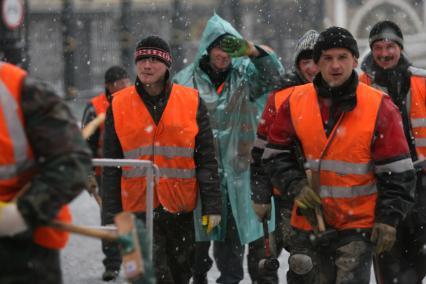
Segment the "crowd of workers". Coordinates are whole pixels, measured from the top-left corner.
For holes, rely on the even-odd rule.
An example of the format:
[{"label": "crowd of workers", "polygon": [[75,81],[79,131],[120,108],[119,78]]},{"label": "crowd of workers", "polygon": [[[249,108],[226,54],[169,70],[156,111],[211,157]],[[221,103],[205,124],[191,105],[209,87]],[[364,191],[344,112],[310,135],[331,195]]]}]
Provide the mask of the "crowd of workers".
[{"label": "crowd of workers", "polygon": [[[245,248],[248,244],[248,272],[253,283],[278,283],[285,278],[288,283],[370,283],[370,272],[373,264],[377,283],[421,283],[426,273],[426,180],[423,168],[413,166],[426,156],[426,70],[413,67],[404,51],[403,35],[398,25],[390,21],[381,21],[372,27],[369,37],[371,51],[361,64],[362,73],[357,72],[359,53],[357,42],[349,31],[340,27],[330,27],[321,32],[309,29],[299,40],[294,51],[294,69],[286,73],[275,53],[268,46],[255,44],[243,38],[232,25],[215,14],[207,23],[193,62],[172,78],[170,71],[173,61],[168,43],[158,36],[148,35],[137,44],[134,57],[136,78],[133,84],[125,69],[115,65],[105,72],[105,92],[89,101],[83,116],[83,127],[99,117],[105,120],[85,142],[70,112],[64,103],[49,87],[28,77],[24,71],[8,63],[0,64],[0,245],[1,283],[62,283],[58,251],[66,244],[67,234],[49,227],[53,219],[65,221],[71,219],[67,204],[85,188],[100,188],[102,225],[112,225],[114,216],[123,211],[134,212],[137,218],[145,221],[147,172],[140,168],[120,167],[91,168],[90,157],[151,160],[159,167],[160,176],[154,185],[153,252],[156,283],[208,283],[207,275],[214,261],[220,273],[217,283],[238,283],[244,279],[243,261]],[[104,241],[101,246],[105,255],[103,281],[110,281],[118,277],[122,261],[117,243]],[[279,256],[283,248],[289,252],[287,276],[258,265],[263,258]],[[272,256],[267,256],[262,223],[267,220]],[[212,244],[213,259],[208,255]]]}]

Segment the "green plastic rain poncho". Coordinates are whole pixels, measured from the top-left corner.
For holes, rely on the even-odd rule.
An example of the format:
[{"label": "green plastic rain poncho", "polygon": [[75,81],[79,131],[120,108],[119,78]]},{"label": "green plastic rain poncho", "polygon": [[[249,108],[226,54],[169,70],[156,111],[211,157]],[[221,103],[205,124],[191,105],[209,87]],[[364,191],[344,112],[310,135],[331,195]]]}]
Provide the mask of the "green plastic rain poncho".
[{"label": "green plastic rain poncho", "polygon": [[[181,70],[172,80],[179,84],[196,88],[208,109],[216,146],[223,201],[222,208],[222,222],[210,235],[206,234],[205,230],[201,225],[200,199],[194,215],[196,236],[197,241],[218,240],[223,240],[225,236],[227,214],[227,200],[229,199],[237,227],[241,243],[246,244],[260,238],[263,234],[262,227],[255,214],[251,204],[250,176],[249,169],[251,154],[251,150],[255,137],[259,117],[263,109],[263,104],[259,107],[259,102],[263,101],[263,95],[276,88],[284,69],[274,53],[265,51],[268,55],[252,59],[246,57],[232,58],[232,65],[222,91],[218,94],[208,75],[200,69],[199,62],[203,55],[207,54],[207,47],[217,38],[226,33],[242,38],[240,34],[227,22],[215,14],[208,22],[202,36],[197,54],[194,63]],[[272,231],[275,225],[274,218],[269,224]]]}]

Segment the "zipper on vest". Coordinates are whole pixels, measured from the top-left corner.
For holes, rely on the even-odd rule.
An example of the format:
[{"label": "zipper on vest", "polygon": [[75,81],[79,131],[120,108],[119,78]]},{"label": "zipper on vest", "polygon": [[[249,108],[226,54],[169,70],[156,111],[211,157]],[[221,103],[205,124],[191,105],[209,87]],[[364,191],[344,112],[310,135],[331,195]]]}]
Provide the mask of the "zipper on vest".
[{"label": "zipper on vest", "polygon": [[152,153],[151,160],[154,164],[155,162],[155,157],[156,153],[155,152],[155,148],[156,138],[159,125],[159,122],[157,123],[155,118],[156,114],[156,105],[153,106],[154,114],[153,120],[155,125],[153,136],[153,140],[151,145],[152,149]]},{"label": "zipper on vest", "polygon": [[157,111],[157,106],[155,103],[153,106],[153,118],[154,122],[158,127],[159,121],[160,120],[156,117],[158,116]]},{"label": "zipper on vest", "polygon": [[345,112],[342,112],[342,113],[338,119],[328,138],[327,142],[323,150],[320,155],[319,159],[318,168],[318,173],[321,169],[321,163],[323,159],[323,158],[327,151],[331,143],[334,138],[338,128],[343,120],[344,116],[345,116]]}]

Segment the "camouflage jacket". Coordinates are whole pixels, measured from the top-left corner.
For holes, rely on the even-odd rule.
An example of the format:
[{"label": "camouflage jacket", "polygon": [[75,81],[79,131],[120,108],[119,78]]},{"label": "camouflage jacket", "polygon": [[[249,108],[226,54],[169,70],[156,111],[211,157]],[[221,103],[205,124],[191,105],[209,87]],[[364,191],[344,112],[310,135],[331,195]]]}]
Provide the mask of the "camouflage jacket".
[{"label": "camouflage jacket", "polygon": [[17,201],[18,208],[30,229],[47,222],[55,217],[61,207],[74,199],[84,187],[86,178],[91,166],[91,157],[89,148],[84,140],[73,116],[70,110],[62,99],[55,94],[53,90],[43,83],[37,82],[27,77],[23,82],[22,88],[21,103],[24,119],[26,135],[32,148],[38,172],[31,180],[31,186]]}]

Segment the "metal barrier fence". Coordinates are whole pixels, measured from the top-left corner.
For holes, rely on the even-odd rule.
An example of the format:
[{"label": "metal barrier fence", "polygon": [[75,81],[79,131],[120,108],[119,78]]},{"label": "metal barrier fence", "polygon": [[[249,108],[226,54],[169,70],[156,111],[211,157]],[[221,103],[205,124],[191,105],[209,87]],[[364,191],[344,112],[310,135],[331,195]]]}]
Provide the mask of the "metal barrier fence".
[{"label": "metal barrier fence", "polygon": [[159,179],[159,168],[151,161],[146,160],[128,159],[93,159],[92,161],[94,166],[111,167],[120,167],[127,166],[145,168],[147,169],[147,176],[146,211],[146,228],[148,236],[147,235],[149,244],[148,248],[148,255],[152,258],[153,231],[153,214],[154,186],[155,178]]}]

